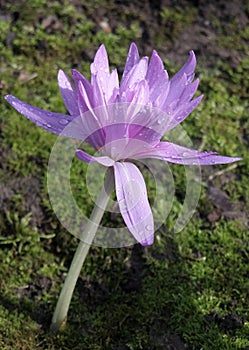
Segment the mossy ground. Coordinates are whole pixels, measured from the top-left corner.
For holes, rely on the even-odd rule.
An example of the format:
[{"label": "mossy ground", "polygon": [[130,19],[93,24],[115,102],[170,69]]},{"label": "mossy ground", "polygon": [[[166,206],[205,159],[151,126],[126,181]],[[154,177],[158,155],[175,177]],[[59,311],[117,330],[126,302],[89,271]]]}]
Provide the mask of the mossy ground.
[{"label": "mossy ground", "polygon": [[[42,349],[47,350],[156,349],[229,350],[249,348],[249,247],[248,239],[249,159],[248,153],[249,141],[248,97],[249,79],[248,41],[249,35],[247,24],[249,9],[246,1],[234,1],[233,17],[228,2],[193,2],[180,1],[174,7],[174,1],[164,2],[124,2],[102,0],[94,1],[35,1],[2,1],[0,19],[0,89],[1,97],[0,112],[1,167],[0,174],[1,231],[0,272],[0,346],[2,350],[25,350]],[[207,167],[203,169],[201,198],[193,218],[180,233],[172,234],[174,223],[180,210],[184,192],[184,169],[179,166],[172,166],[176,189],[176,195],[171,213],[156,235],[155,244],[145,249],[139,247],[116,249],[92,248],[85,263],[74,294],[65,331],[57,336],[50,335],[48,331],[53,310],[78,241],[63,229],[53,213],[48,197],[46,185],[46,174],[49,155],[56,138],[19,115],[4,102],[3,95],[10,93],[36,106],[54,111],[65,112],[57,85],[57,72],[60,67],[69,73],[71,68],[76,68],[89,77],[89,65],[99,44],[105,43],[110,59],[111,66],[117,66],[121,73],[130,41],[138,42],[141,54],[150,54],[151,49],[157,48],[172,75],[186,58],[189,49],[195,48],[199,62],[197,72],[201,80],[200,91],[206,98],[182,125],[195,145],[201,149],[214,150],[222,154],[243,157],[243,161],[232,166]],[[79,204],[88,215],[92,207],[84,180],[86,165],[75,161],[72,173],[72,184]]]}]

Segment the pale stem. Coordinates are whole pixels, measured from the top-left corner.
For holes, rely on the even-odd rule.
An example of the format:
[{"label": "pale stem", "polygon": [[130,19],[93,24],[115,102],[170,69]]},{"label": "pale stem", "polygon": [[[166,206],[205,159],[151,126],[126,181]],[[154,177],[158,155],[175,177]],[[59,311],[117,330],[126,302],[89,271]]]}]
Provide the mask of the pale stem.
[{"label": "pale stem", "polygon": [[114,187],[113,169],[109,168],[106,177],[105,182],[97,199],[93,210],[89,220],[85,228],[83,237],[78,246],[76,251],[67,276],[58,300],[51,324],[50,329],[52,332],[56,332],[64,328],[67,319],[67,315],[69,307],[75,286],[91,244],[94,238],[99,225],[104,213]]}]

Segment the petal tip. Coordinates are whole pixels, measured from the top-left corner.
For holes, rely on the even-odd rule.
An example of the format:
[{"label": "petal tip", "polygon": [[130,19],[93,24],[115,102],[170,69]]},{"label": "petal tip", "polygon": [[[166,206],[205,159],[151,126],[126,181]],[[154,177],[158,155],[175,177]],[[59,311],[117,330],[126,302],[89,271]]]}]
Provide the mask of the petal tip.
[{"label": "petal tip", "polygon": [[149,246],[153,244],[154,242],[154,233],[148,237],[146,237],[146,239],[140,242],[139,243],[143,246]]}]

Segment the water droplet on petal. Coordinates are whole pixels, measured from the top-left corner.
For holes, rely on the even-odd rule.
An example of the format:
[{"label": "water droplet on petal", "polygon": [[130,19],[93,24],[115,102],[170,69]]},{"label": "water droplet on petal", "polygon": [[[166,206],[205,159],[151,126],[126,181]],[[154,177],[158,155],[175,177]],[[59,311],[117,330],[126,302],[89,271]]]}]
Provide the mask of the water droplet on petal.
[{"label": "water droplet on petal", "polygon": [[62,125],[64,125],[68,124],[68,120],[64,119],[59,119],[59,123]]},{"label": "water droplet on petal", "polygon": [[45,127],[51,128],[52,126],[52,125],[48,123],[44,124],[47,126]]},{"label": "water droplet on petal", "polygon": [[146,225],[145,228],[147,231],[151,231],[152,230],[152,226],[150,225]]}]

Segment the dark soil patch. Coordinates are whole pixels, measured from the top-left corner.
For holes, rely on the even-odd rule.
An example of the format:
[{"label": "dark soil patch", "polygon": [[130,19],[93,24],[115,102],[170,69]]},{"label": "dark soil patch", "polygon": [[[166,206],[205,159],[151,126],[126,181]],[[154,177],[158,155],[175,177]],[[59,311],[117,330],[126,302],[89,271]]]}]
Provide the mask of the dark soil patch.
[{"label": "dark soil patch", "polygon": [[[217,38],[221,35],[228,36],[234,34],[240,29],[247,26],[248,22],[248,10],[246,6],[246,1],[240,0],[234,1],[218,0],[220,1],[208,0],[194,0],[190,1],[184,0],[164,0],[156,1],[148,0],[142,1],[138,0],[132,1],[113,1],[109,1],[110,7],[97,7],[93,13],[92,7],[88,7],[77,0],[72,1],[78,9],[85,12],[88,18],[91,18],[96,25],[95,31],[103,29],[103,22],[108,24],[108,31],[115,32],[120,23],[129,28],[132,23],[138,22],[141,32],[140,37],[137,41],[142,54],[149,54],[155,47],[164,57],[177,64],[182,64],[186,57],[189,50],[193,49],[197,55],[202,64],[211,67],[215,66],[218,59],[234,67],[238,65],[241,59],[246,54],[242,51],[239,52],[235,47],[226,47],[221,44]],[[171,13],[175,16],[183,16],[182,25],[169,18]],[[169,15],[164,17],[163,13],[164,9],[167,9]],[[190,19],[185,19],[187,15]]]}]

